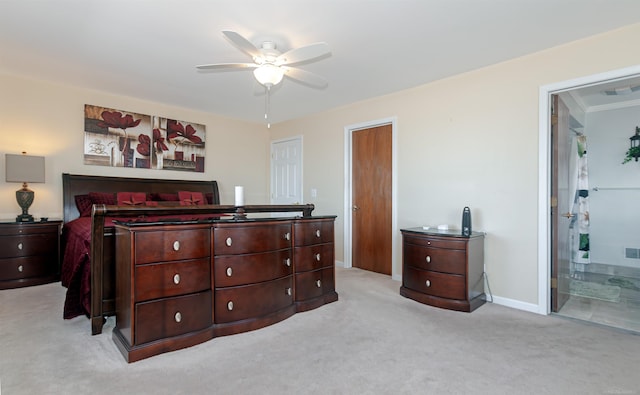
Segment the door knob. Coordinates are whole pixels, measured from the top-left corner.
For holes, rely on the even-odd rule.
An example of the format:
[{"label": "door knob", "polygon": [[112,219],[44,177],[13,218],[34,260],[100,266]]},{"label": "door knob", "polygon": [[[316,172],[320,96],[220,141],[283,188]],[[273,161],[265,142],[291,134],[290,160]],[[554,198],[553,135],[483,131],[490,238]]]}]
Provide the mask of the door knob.
[{"label": "door knob", "polygon": [[567,218],[571,218],[576,216],[576,214],[573,214],[569,212],[566,213],[561,215]]},{"label": "door knob", "polygon": [[359,207],[357,205],[353,205],[352,210],[355,211],[359,210]]}]

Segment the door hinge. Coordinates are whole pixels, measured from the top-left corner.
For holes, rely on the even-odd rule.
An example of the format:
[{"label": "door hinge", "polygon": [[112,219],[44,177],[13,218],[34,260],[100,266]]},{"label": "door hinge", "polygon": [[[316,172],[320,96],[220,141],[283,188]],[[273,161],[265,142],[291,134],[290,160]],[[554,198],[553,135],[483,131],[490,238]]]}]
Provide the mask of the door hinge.
[{"label": "door hinge", "polygon": [[557,114],[553,114],[552,116],[551,114],[551,125],[553,126],[557,126],[558,122],[558,116]]},{"label": "door hinge", "polygon": [[558,205],[558,201],[557,197],[553,196],[550,199],[550,207],[552,208],[556,208]]},{"label": "door hinge", "polygon": [[550,280],[551,285],[551,289],[557,289],[558,281],[557,283],[557,278],[551,278],[551,282]]}]

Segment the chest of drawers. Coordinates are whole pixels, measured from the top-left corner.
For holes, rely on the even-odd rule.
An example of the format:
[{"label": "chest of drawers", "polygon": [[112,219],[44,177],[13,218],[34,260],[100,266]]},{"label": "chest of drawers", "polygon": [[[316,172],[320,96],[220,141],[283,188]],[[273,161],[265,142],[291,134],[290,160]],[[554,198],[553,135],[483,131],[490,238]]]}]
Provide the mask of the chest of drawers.
[{"label": "chest of drawers", "polygon": [[217,221],[209,223],[173,223],[169,224],[119,223],[116,228],[116,326],[113,331],[114,341],[128,362],[197,344],[218,336],[233,334],[265,327],[289,317],[299,311],[306,311],[337,300],[334,271],[334,216],[305,218]]},{"label": "chest of drawers", "polygon": [[403,240],[403,283],[399,293],[404,296],[429,305],[460,311],[471,312],[485,303],[484,284],[484,248],[484,234],[475,231],[470,237],[463,237],[457,234],[446,232],[427,232],[420,228],[402,230]]},{"label": "chest of drawers", "polygon": [[49,221],[47,222],[21,223],[0,223],[0,289],[22,287],[53,282],[59,280],[60,237],[61,221]]}]

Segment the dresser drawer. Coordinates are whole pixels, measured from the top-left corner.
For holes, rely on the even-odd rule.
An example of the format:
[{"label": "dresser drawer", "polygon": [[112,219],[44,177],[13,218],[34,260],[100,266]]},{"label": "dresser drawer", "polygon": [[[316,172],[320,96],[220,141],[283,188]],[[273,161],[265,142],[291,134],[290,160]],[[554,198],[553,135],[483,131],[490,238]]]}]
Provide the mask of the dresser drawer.
[{"label": "dresser drawer", "polygon": [[294,252],[295,271],[298,272],[308,271],[325,267],[329,267],[334,265],[334,244],[332,243],[301,247],[295,247]]},{"label": "dresser drawer", "polygon": [[294,225],[295,246],[303,246],[324,243],[334,243],[334,223],[332,219],[331,221],[295,222]]},{"label": "dresser drawer", "polygon": [[58,234],[53,232],[47,233],[33,233],[0,237],[0,258],[20,257],[38,255],[49,255],[58,251]]},{"label": "dresser drawer", "polygon": [[52,262],[57,262],[57,258],[55,257],[41,255],[39,256],[34,256],[6,259],[0,259],[0,281],[5,281],[30,278],[31,277],[38,277],[50,275],[55,275],[57,270],[57,265],[52,264]]},{"label": "dresser drawer", "polygon": [[282,309],[293,304],[293,281],[291,276],[258,284],[219,289],[215,289],[215,315],[216,323],[226,323],[254,318],[258,318]]},{"label": "dresser drawer", "polygon": [[194,259],[208,257],[210,254],[209,248],[210,244],[210,232],[208,228],[200,229],[167,230],[151,231],[141,231],[135,233],[135,258],[136,264],[141,264],[174,260]]},{"label": "dresser drawer", "polygon": [[247,226],[245,227],[218,227],[214,229],[214,253],[216,256],[221,255],[254,253],[286,249],[291,247],[292,239],[292,232],[290,223],[279,224]]},{"label": "dresser drawer", "polygon": [[296,301],[302,301],[314,298],[335,290],[334,272],[334,268],[331,267],[302,273],[298,273],[295,275],[296,295],[295,294]]},{"label": "dresser drawer", "polygon": [[211,325],[212,308],[211,290],[206,292],[139,303],[135,304],[135,344],[140,344],[204,329]]},{"label": "dresser drawer", "polygon": [[404,287],[429,295],[450,299],[463,300],[467,299],[466,284],[465,277],[461,275],[446,274],[437,272],[421,270],[405,265],[403,276]]},{"label": "dresser drawer", "polygon": [[214,280],[216,288],[251,284],[275,279],[291,275],[293,263],[290,249],[254,254],[249,254],[237,256],[219,256],[215,258],[214,265]]},{"label": "dresser drawer", "polygon": [[463,275],[466,273],[467,261],[466,250],[456,250],[427,247],[404,243],[403,248],[403,262],[408,265],[418,268],[446,273],[451,273]]},{"label": "dresser drawer", "polygon": [[427,237],[421,236],[413,236],[405,233],[404,238],[404,244],[412,244],[420,246],[432,247],[437,248],[458,249],[465,250],[467,243],[465,240],[459,240],[448,238]]},{"label": "dresser drawer", "polygon": [[202,291],[211,288],[210,265],[209,258],[202,259],[163,263],[155,263],[135,266],[135,301],[143,301],[157,298],[174,296]]}]

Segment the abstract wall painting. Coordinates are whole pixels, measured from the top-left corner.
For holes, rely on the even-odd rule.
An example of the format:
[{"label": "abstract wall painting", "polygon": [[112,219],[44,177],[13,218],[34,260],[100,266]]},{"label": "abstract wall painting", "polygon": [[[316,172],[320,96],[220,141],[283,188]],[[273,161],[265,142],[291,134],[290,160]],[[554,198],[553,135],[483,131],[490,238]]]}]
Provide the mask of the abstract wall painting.
[{"label": "abstract wall painting", "polygon": [[85,105],[84,124],[84,164],[91,165],[200,172],[204,172],[206,125],[130,112],[91,105]]}]

